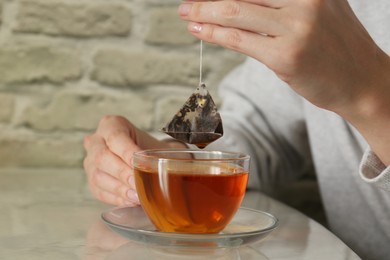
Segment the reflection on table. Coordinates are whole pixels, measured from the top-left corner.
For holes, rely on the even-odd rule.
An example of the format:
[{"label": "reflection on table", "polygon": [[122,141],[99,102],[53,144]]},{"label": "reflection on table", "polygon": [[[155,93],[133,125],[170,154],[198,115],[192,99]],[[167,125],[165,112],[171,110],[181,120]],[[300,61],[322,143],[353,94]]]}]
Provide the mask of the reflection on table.
[{"label": "reflection on table", "polygon": [[272,260],[277,259],[324,259],[341,260],[360,259],[345,244],[319,224],[293,209],[257,192],[248,192],[244,200],[243,206],[268,212],[279,218],[279,227],[263,240],[249,246],[234,248],[206,248],[200,250],[160,247],[143,243],[127,240],[109,229],[102,221],[100,217],[101,212],[111,208],[98,202],[91,198],[85,184],[84,173],[80,170],[58,170],[4,170],[0,172],[0,259],[81,259],[92,260],[107,259],[111,260],[130,259],[253,259],[261,260],[266,259]]}]

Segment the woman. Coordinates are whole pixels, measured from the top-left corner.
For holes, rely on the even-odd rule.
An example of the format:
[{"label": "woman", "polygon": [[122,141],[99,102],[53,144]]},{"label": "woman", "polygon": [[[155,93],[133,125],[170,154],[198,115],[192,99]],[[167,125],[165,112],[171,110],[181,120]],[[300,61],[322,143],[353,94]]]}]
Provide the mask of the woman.
[{"label": "woman", "polygon": [[[219,88],[223,106],[220,111],[224,124],[224,137],[211,145],[209,149],[227,149],[231,147],[250,153],[253,163],[249,186],[267,191],[277,188],[278,184],[296,178],[312,163],[314,164],[330,229],[364,259],[386,259],[390,252],[390,168],[390,56],[390,35],[387,27],[390,23],[390,3],[385,0],[370,2],[359,0],[245,0],[241,1],[194,1],[181,3],[179,15],[188,22],[188,30],[200,39],[241,52],[251,57],[224,80]],[[134,205],[139,203],[136,195],[130,162],[133,152],[140,149],[184,146],[178,142],[158,141],[139,130],[123,117],[105,117],[94,134],[86,138],[85,145],[88,154],[84,163],[92,193],[99,199],[107,203]]]}]

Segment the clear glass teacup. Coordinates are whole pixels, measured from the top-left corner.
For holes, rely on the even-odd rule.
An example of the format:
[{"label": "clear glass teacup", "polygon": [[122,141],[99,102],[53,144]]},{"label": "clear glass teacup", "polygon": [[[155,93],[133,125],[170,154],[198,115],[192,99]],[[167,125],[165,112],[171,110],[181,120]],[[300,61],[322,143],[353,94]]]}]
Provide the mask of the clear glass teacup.
[{"label": "clear glass teacup", "polygon": [[250,157],[242,153],[183,149],[181,150],[146,150],[134,153],[133,159],[134,173],[137,192],[143,209],[158,230],[166,232],[199,233],[218,233],[229,223],[240,206],[245,194],[248,178]]}]

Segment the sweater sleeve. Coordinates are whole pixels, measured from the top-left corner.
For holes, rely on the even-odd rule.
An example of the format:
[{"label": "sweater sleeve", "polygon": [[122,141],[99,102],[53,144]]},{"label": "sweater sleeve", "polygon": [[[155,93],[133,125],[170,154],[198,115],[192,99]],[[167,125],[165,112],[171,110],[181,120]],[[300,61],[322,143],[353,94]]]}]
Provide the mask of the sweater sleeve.
[{"label": "sweater sleeve", "polygon": [[377,156],[371,149],[367,149],[364,154],[362,161],[360,165],[360,174],[362,179],[367,182],[380,188],[385,190],[390,191],[390,166],[386,167]]}]

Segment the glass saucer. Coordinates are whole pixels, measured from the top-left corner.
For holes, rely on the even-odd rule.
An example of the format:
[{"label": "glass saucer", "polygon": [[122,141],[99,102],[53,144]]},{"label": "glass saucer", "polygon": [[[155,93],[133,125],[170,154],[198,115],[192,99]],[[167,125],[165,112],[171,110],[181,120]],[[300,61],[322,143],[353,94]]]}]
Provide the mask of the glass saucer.
[{"label": "glass saucer", "polygon": [[141,207],[126,207],[122,208],[114,208],[102,213],[102,219],[111,229],[123,236],[131,240],[137,241],[160,246],[181,247],[235,247],[260,241],[278,226],[278,220],[272,215],[268,213],[256,210],[245,208],[239,208],[235,216],[222,232],[215,234],[192,234],[184,233],[164,232],[158,231],[150,221]]}]

